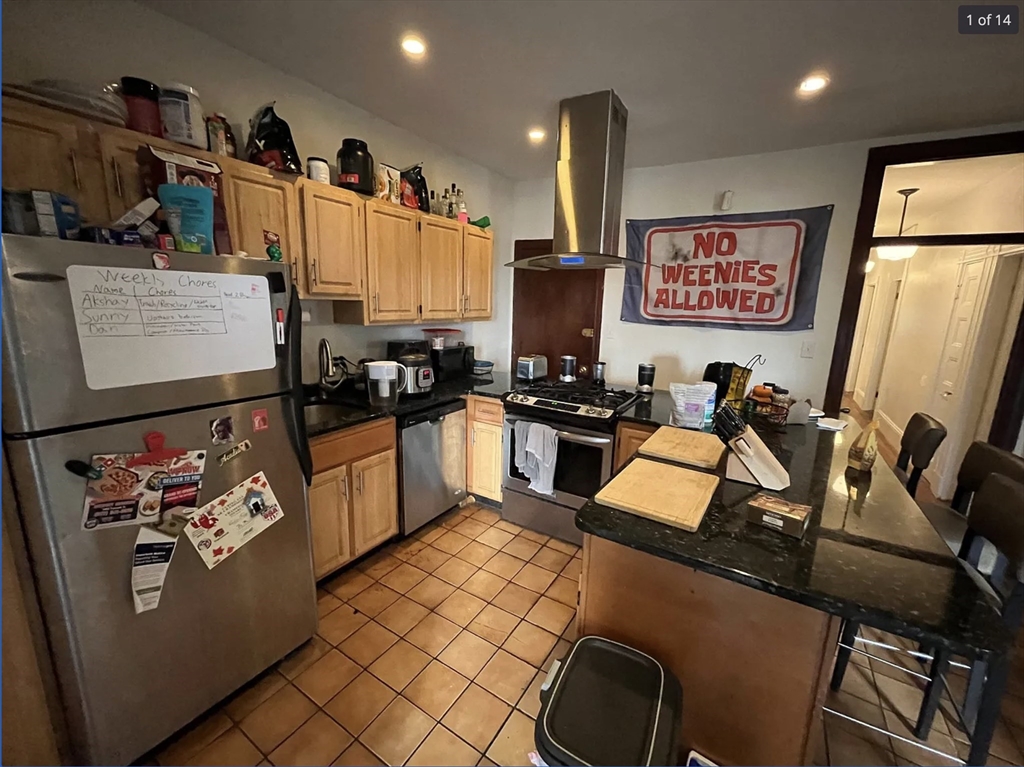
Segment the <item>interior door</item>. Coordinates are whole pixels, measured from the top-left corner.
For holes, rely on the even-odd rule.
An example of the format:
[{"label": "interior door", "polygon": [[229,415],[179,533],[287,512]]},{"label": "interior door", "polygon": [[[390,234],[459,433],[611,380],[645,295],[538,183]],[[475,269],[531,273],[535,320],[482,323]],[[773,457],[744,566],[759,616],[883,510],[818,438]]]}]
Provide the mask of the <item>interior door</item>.
[{"label": "interior door", "polygon": [[873,411],[883,368],[885,356],[895,319],[902,283],[902,279],[895,279],[886,294],[879,296],[877,292],[874,303],[877,310],[869,320],[867,333],[862,354],[862,362],[854,392],[854,400],[861,409],[868,412]]},{"label": "interior door", "polygon": [[463,316],[467,319],[489,319],[492,315],[493,298],[492,294],[493,272],[493,237],[490,232],[473,227],[465,227],[463,240],[464,260],[464,302]]},{"label": "interior door", "polygon": [[463,288],[463,228],[456,222],[434,216],[425,216],[420,219],[420,266],[422,318],[434,320],[459,319],[462,315],[464,297]]},{"label": "interior door", "polygon": [[[540,354],[547,357],[549,375],[557,374],[561,355],[574,355],[577,359],[577,375],[582,378],[589,377],[592,363],[599,359],[601,320],[605,270],[561,270],[535,271],[514,269],[511,371],[515,371],[517,356]],[[517,240],[515,244],[515,260],[552,252],[552,240]]]},{"label": "interior door", "polygon": [[417,213],[394,205],[367,201],[366,206],[367,269],[367,299],[370,304],[368,313],[371,322],[415,321],[419,316],[419,263],[417,222]]},{"label": "interior door", "polygon": [[365,252],[363,214],[364,203],[358,196],[345,190],[314,181],[302,181],[303,216],[306,242],[306,256],[309,272],[309,294],[357,298],[362,294],[362,264]]},{"label": "interior door", "polygon": [[398,532],[398,508],[395,448],[351,463],[351,470],[354,493],[352,500],[353,543],[355,554],[360,554],[387,540]]},{"label": "interior door", "polygon": [[[71,757],[76,764],[129,764],[314,634],[316,610],[304,482],[294,452],[290,449],[288,400],[277,397],[23,440],[5,441],[25,535],[72,737],[78,746]],[[138,530],[134,525],[101,530],[82,530],[85,480],[64,468],[69,460],[89,461],[95,454],[143,451],[143,435],[152,430],[163,433],[166,446],[208,450],[199,501],[206,504],[262,470],[284,515],[211,571],[186,537],[178,539],[158,608],[136,616],[130,586],[132,553]],[[211,420],[231,416],[237,445],[248,439],[251,449],[222,464],[217,458],[233,447],[211,445]],[[265,430],[252,430],[252,411],[266,410]]]}]

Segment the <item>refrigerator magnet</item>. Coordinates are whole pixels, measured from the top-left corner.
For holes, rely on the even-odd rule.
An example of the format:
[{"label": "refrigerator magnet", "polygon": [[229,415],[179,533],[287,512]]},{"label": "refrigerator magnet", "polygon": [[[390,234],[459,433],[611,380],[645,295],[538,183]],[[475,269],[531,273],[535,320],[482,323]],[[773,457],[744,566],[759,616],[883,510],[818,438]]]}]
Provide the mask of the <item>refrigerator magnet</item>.
[{"label": "refrigerator magnet", "polygon": [[244,440],[216,458],[220,467],[252,448],[251,444],[249,440]]},{"label": "refrigerator magnet", "polygon": [[137,614],[154,609],[158,606],[167,572],[176,546],[177,538],[146,527],[140,527],[134,548],[131,575],[131,582],[135,612]]},{"label": "refrigerator magnet", "polygon": [[168,270],[170,267],[170,261],[169,257],[166,253],[158,252],[154,252],[152,255],[152,260],[154,268],[161,270]]},{"label": "refrigerator magnet", "polygon": [[267,409],[255,409],[251,411],[252,427],[253,432],[259,432],[269,430],[269,419]]},{"label": "refrigerator magnet", "polygon": [[210,425],[212,444],[217,445],[232,444],[235,440],[233,418],[232,416],[225,416],[211,421]]}]

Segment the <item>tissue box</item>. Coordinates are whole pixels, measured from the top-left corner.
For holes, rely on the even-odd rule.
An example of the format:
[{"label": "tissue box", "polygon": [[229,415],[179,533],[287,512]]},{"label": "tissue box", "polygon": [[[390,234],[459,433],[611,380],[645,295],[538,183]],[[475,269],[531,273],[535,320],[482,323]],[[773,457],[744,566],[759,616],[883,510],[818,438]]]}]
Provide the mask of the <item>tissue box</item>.
[{"label": "tissue box", "polygon": [[802,538],[808,525],[812,508],[806,505],[793,503],[780,498],[763,493],[759,493],[747,504],[747,521],[759,524],[797,538]]}]

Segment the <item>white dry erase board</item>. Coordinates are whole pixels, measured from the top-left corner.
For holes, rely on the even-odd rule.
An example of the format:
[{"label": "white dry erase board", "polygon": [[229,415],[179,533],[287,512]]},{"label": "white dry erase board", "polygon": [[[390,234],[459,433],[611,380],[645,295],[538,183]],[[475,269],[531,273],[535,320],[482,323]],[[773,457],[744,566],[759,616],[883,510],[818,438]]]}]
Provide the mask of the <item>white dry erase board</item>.
[{"label": "white dry erase board", "polygon": [[269,286],[264,275],[252,275],[73,265],[66,270],[88,388],[98,390],[267,369],[276,367]]}]

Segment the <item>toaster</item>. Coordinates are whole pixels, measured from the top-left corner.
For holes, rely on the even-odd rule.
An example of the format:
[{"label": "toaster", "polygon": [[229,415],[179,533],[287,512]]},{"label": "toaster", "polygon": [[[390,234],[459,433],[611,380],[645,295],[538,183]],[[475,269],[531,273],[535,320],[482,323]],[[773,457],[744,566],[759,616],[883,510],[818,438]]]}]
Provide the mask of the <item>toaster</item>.
[{"label": "toaster", "polygon": [[547,377],[547,358],[543,355],[536,355],[518,356],[516,374],[518,379],[531,380],[541,379]]}]

